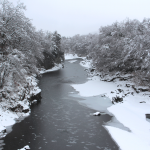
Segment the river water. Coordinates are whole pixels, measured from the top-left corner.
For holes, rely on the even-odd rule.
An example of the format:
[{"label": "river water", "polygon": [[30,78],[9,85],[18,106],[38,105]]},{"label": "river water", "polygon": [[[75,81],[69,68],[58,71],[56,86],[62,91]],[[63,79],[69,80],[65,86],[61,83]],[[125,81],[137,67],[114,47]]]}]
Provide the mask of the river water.
[{"label": "river water", "polygon": [[42,98],[41,102],[32,106],[32,111],[30,115],[20,122],[13,125],[12,130],[6,137],[2,139],[3,147],[4,150],[16,150],[25,146],[28,145],[30,146],[31,150],[82,150],[98,150],[96,149],[105,150],[117,150],[119,149],[108,133],[103,126],[107,121],[111,120],[111,116],[107,115],[107,114],[99,116],[94,116],[90,115],[96,111],[81,105],[78,102],[78,98],[72,97],[69,96],[71,92],[76,92],[69,84],[77,84],[86,82],[87,78],[87,74],[84,70],[84,68],[79,65],[80,59],[76,59],[78,60],[74,63],[69,63],[67,60],[65,63],[65,68],[58,71],[46,73],[40,79],[39,85],[42,90]]}]

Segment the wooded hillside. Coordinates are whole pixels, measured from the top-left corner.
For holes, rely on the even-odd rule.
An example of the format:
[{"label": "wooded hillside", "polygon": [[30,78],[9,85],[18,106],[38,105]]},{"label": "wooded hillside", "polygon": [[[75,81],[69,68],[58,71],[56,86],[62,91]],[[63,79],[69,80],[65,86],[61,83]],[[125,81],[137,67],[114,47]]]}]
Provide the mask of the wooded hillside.
[{"label": "wooded hillside", "polygon": [[93,60],[92,66],[96,68],[96,70],[101,72],[105,74],[113,74],[117,72],[124,73],[132,73],[135,77],[135,82],[140,85],[149,85],[150,77],[150,19],[145,19],[141,22],[137,20],[131,20],[127,19],[122,22],[118,23],[118,22],[108,26],[102,27],[99,30],[99,34],[77,35],[70,38],[62,37],[62,46],[65,51],[71,53],[76,53],[82,56],[87,56]]},{"label": "wooded hillside", "polygon": [[30,89],[30,85],[32,81],[28,81],[27,78],[39,75],[39,68],[45,68],[47,69],[53,67],[56,63],[58,64],[62,62],[64,58],[63,53],[60,46],[61,42],[61,35],[56,32],[52,33],[48,31],[45,32],[41,30],[37,31],[29,19],[25,16],[24,12],[26,8],[23,3],[19,3],[15,6],[7,0],[1,0],[0,3],[0,101],[10,100],[23,100],[25,97],[25,92],[27,96]]}]

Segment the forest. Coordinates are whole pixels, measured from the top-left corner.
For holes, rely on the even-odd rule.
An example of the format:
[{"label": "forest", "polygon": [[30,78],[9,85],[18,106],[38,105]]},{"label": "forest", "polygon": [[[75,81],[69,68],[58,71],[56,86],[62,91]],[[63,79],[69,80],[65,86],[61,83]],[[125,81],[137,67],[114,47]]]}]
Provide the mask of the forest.
[{"label": "forest", "polygon": [[[64,58],[63,52],[61,50],[60,45],[61,39],[61,35],[57,33],[57,30],[53,33],[48,31],[41,31],[43,30],[37,31],[36,29],[32,24],[30,19],[26,17],[24,13],[26,9],[25,5],[20,2],[15,6],[7,0],[2,0],[0,3],[0,100],[2,106],[15,111],[23,111],[24,108],[17,101],[23,101],[24,99],[28,99],[34,94],[31,91],[35,90],[35,84],[37,87],[37,82],[36,77],[40,76],[40,68],[48,69],[53,67],[57,64],[63,62]],[[14,103],[15,100],[17,103]]]},{"label": "forest", "polygon": [[122,22],[116,22],[111,25],[100,27],[99,33],[83,35],[78,34],[72,37],[63,37],[55,31],[54,33],[49,31],[37,30],[32,24],[30,19],[26,17],[24,13],[26,9],[25,5],[20,2],[15,6],[7,0],[2,0],[0,3],[0,101],[4,102],[8,101],[7,107],[12,109],[17,108],[16,105],[12,107],[12,102],[22,100],[29,99],[28,94],[31,97],[34,84],[31,84],[33,80],[37,83],[36,77],[40,75],[40,71],[42,68],[49,69],[64,61],[64,53],[76,54],[79,56],[86,56],[86,58],[92,60],[92,68],[104,75],[113,75],[117,73],[124,74],[128,73],[134,75],[134,80],[137,85],[144,85],[149,86],[150,76],[150,28],[150,19],[144,19],[142,21],[126,19]]},{"label": "forest", "polygon": [[92,59],[92,66],[99,72],[106,74],[113,75],[117,73],[124,74],[128,73],[132,74],[135,78],[135,83],[138,85],[145,85],[149,86],[150,76],[150,19],[145,18],[142,22],[135,20],[126,19],[122,22],[116,22],[111,25],[105,26],[99,28],[99,34],[76,35],[70,38],[62,37],[62,41],[61,46],[62,46],[62,50],[66,53],[78,54],[80,56],[87,56],[88,59]]}]

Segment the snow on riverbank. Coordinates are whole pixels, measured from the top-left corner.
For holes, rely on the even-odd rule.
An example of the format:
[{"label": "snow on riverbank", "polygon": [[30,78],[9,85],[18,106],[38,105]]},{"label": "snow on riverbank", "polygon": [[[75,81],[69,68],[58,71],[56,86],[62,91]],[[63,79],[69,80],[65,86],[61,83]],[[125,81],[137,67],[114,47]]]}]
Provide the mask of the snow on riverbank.
[{"label": "snow on riverbank", "polygon": [[[8,132],[6,131],[7,127],[7,126],[11,126],[11,125],[15,124],[16,120],[23,118],[29,115],[30,113],[30,107],[31,103],[29,99],[34,96],[35,96],[41,92],[41,90],[38,86],[38,80],[37,80],[35,75],[31,75],[33,76],[27,76],[26,79],[26,86],[19,85],[14,91],[9,91],[11,92],[7,94],[6,91],[7,87],[5,87],[5,92],[2,93],[6,95],[6,98],[2,97],[2,101],[0,103],[0,137],[4,137]],[[8,89],[10,88],[9,86]],[[10,82],[11,84],[11,81]]]},{"label": "snow on riverbank", "polygon": [[85,57],[83,62],[82,60],[80,63],[80,65],[86,68],[90,68],[91,67],[91,63],[92,61],[91,60],[87,60]]},{"label": "snow on riverbank", "polygon": [[[36,96],[37,98],[41,97],[36,95],[38,95],[41,93],[41,89],[38,86],[38,80],[36,79],[36,75],[32,74],[34,75],[28,76],[26,76],[26,81],[25,86],[21,85],[20,84],[16,90],[15,88],[15,92],[8,93],[8,94],[5,92],[10,97],[3,99],[0,103],[0,137],[4,137],[5,136],[7,132],[6,130],[7,126],[11,126],[11,125],[15,124],[16,120],[20,119],[20,118],[28,116],[30,113],[30,105],[36,102],[37,102]],[[46,70],[41,70],[40,73],[41,74],[49,72],[56,71],[64,67],[63,66],[62,64],[58,64],[56,65],[52,69]],[[10,86],[7,86],[6,89],[10,89]],[[10,91],[13,90],[12,88]],[[28,100],[31,99],[33,100]],[[11,81],[10,82],[11,84]]]},{"label": "snow on riverbank", "polygon": [[[111,98],[110,99],[111,102],[112,98],[116,96],[123,97],[123,102],[115,103],[115,105],[113,105],[107,108],[107,110],[117,118],[117,120],[130,130],[130,132],[128,131],[123,130],[116,127],[105,125],[105,127],[108,131],[112,137],[120,147],[123,150],[150,150],[150,122],[147,121],[146,118],[145,114],[150,114],[150,92],[136,92],[134,83],[129,79],[125,81],[122,81],[118,80],[122,77],[118,78],[113,78],[113,82],[106,82],[101,80],[103,79],[98,76],[94,76],[94,74],[93,73],[93,77],[89,78],[89,81],[83,84],[73,84],[72,86],[75,90],[79,92],[79,95],[85,97],[96,96],[102,94],[102,98],[104,96]],[[95,105],[92,104],[93,102],[91,97],[91,100],[85,100],[81,102],[89,107],[99,111],[101,111],[101,106],[102,102],[97,100]],[[90,67],[90,61],[86,60],[87,61],[82,61],[80,64],[85,67],[88,68]],[[129,76],[130,75],[126,75],[122,78],[128,78]],[[111,81],[112,79],[109,78],[105,81]]]},{"label": "snow on riverbank", "polygon": [[84,57],[80,57],[76,55],[78,54],[65,54],[64,57],[65,55],[65,60],[73,59],[80,58],[86,58]]},{"label": "snow on riverbank", "polygon": [[40,70],[40,74],[42,74],[55,71],[59,70],[63,68],[63,65],[61,64],[54,64],[56,65],[52,68],[47,70],[44,69]]},{"label": "snow on riverbank", "polygon": [[1,107],[0,110],[0,137],[4,137],[5,135],[6,134],[2,134],[6,132],[6,126],[9,126],[14,124],[15,122],[14,118],[18,118],[17,114],[13,113],[8,110],[4,111]]},{"label": "snow on riverbank", "polygon": [[27,150],[31,148],[27,145],[27,146],[22,147],[24,148],[18,149],[19,150]]},{"label": "snow on riverbank", "polygon": [[73,63],[77,61],[78,60],[72,60],[70,61],[67,62]]},{"label": "snow on riverbank", "polygon": [[86,97],[99,95],[102,94],[110,93],[112,90],[113,89],[115,88],[116,90],[117,86],[116,84],[115,84],[102,81],[100,81],[99,77],[96,76],[88,79],[91,79],[87,82],[83,84],[73,84],[72,87],[78,91],[79,91],[79,95],[82,96]]},{"label": "snow on riverbank", "polygon": [[[4,137],[5,136],[7,132],[6,130],[7,126],[11,126],[11,125],[15,124],[16,120],[21,119],[19,118],[25,117],[29,115],[31,110],[30,109],[30,105],[33,104],[39,100],[40,98],[41,89],[38,86],[38,80],[36,79],[36,75],[32,74],[34,75],[26,76],[26,80],[23,85],[19,84],[15,90],[12,86],[11,88],[11,80],[8,82],[10,85],[6,86],[4,90],[5,91],[2,91],[3,96],[4,94],[6,95],[4,99],[3,97],[2,100],[0,103],[0,137]],[[51,69],[47,70],[43,69],[38,72],[41,74],[58,70],[64,67],[63,66],[62,64],[55,64],[55,66]],[[6,92],[9,90],[11,92]]]},{"label": "snow on riverbank", "polygon": [[[123,103],[114,105],[108,108],[108,111],[112,113],[124,126],[128,127],[131,131],[131,132],[122,131],[119,129],[115,129],[114,127],[110,127],[106,126],[106,127],[111,134],[111,135],[119,145],[120,146],[122,150],[134,150],[132,149],[140,150],[144,149],[145,150],[149,150],[150,148],[150,124],[146,119],[145,113],[146,114],[150,114],[150,101],[148,97],[146,95],[145,97],[137,94],[133,96],[131,95],[125,98]],[[146,102],[144,103],[139,103],[144,100]],[[118,135],[116,134],[117,132],[118,134]]]},{"label": "snow on riverbank", "polygon": [[40,90],[37,84],[38,80],[33,76],[27,76],[26,79],[27,85],[28,83],[28,87],[27,89],[24,87],[20,85],[18,90],[10,93],[9,100],[7,99],[2,98],[2,100],[0,103],[0,137],[4,137],[5,136],[7,131],[6,132],[6,127],[15,124],[16,121],[14,120],[24,117],[28,116],[30,113],[30,104],[27,98],[29,98],[34,95],[36,95],[41,92],[41,88]]}]

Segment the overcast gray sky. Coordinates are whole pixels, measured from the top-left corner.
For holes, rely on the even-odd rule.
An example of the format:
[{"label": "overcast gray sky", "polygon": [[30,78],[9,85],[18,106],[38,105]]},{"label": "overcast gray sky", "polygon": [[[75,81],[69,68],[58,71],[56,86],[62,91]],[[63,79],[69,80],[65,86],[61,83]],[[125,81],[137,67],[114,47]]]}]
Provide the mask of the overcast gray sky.
[{"label": "overcast gray sky", "polygon": [[[76,34],[86,34],[96,32],[98,32],[99,27],[109,25],[117,21],[119,22],[125,20],[126,18],[133,19],[137,19],[141,21],[145,18],[150,18],[150,0],[20,0],[20,2],[22,2],[26,5],[27,9],[25,13],[28,18],[33,19],[32,22],[34,26],[38,29],[48,30],[52,32],[56,30],[63,36],[72,36]],[[15,4],[18,0],[9,0]]]}]

